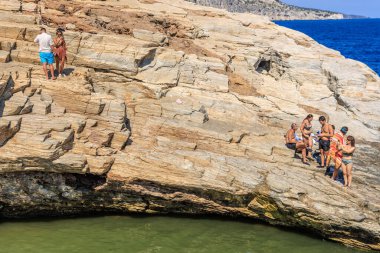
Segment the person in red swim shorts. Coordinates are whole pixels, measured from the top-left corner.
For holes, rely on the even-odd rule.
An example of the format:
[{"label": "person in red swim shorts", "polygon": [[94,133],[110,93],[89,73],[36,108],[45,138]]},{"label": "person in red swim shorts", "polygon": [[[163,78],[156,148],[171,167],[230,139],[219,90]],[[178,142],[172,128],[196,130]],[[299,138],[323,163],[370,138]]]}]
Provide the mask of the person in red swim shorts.
[{"label": "person in red swim shorts", "polygon": [[331,140],[330,151],[330,155],[333,160],[335,164],[335,166],[332,178],[335,181],[338,175],[338,172],[342,164],[343,153],[342,152],[339,148],[340,145],[345,145],[345,141],[344,137],[348,132],[348,127],[342,127],[340,131],[340,132],[334,134],[334,135]]}]

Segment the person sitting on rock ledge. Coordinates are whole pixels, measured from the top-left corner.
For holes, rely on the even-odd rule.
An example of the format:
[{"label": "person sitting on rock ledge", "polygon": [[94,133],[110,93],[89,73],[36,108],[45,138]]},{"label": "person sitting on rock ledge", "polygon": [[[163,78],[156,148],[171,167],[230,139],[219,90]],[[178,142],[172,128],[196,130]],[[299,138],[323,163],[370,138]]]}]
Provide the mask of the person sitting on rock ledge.
[{"label": "person sitting on rock ledge", "polygon": [[307,158],[306,157],[306,145],[302,140],[302,138],[298,137],[296,133],[297,128],[297,124],[295,123],[294,122],[291,126],[291,129],[289,129],[285,137],[286,137],[286,147],[297,152],[301,151],[302,155],[302,159],[303,163],[307,164],[308,162]]},{"label": "person sitting on rock ledge", "polygon": [[50,35],[46,33],[46,30],[43,26],[40,30],[40,34],[35,38],[34,42],[39,43],[39,52],[40,60],[43,65],[43,70],[45,74],[47,81],[49,78],[47,66],[48,65],[49,65],[52,78],[52,80],[55,80],[56,78],[54,74],[54,65],[53,67],[54,60],[54,56],[52,52],[53,48],[53,41],[51,35]]}]

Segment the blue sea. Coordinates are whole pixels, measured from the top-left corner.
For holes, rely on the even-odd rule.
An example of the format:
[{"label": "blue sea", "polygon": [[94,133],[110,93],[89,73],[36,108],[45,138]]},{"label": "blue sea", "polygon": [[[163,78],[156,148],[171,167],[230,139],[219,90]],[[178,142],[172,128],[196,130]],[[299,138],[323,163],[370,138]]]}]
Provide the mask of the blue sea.
[{"label": "blue sea", "polygon": [[347,58],[355,59],[364,63],[380,75],[380,19],[349,19],[347,20],[329,20],[307,21],[276,21],[275,23],[304,33],[311,37],[318,42],[328,47],[339,51]]}]

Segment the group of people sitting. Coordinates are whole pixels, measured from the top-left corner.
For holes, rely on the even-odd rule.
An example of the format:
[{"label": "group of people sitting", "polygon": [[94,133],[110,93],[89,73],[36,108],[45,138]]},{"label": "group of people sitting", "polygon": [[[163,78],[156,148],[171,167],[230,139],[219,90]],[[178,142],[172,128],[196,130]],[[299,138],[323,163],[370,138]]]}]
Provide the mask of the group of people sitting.
[{"label": "group of people sitting", "polygon": [[39,43],[39,53],[41,64],[42,62],[44,72],[47,80],[49,79],[48,66],[49,65],[52,80],[56,79],[54,72],[54,60],[56,63],[56,68],[58,76],[64,77],[65,76],[63,72],[64,68],[64,65],[67,60],[66,54],[67,50],[66,43],[63,34],[64,30],[61,28],[56,29],[56,37],[52,40],[52,36],[47,33],[45,28],[40,28],[40,34],[36,36],[34,42]]},{"label": "group of people sitting", "polygon": [[335,164],[332,179],[336,181],[340,168],[342,168],[344,180],[344,187],[351,187],[352,179],[353,160],[353,155],[355,151],[355,138],[352,136],[347,136],[348,131],[348,127],[342,127],[339,132],[335,132],[335,126],[328,123],[325,116],[320,116],[319,121],[321,125],[321,130],[314,134],[312,128],[313,115],[309,114],[302,122],[300,128],[301,136],[297,135],[298,127],[296,123],[293,123],[285,136],[285,141],[287,148],[294,150],[302,153],[302,162],[309,165],[309,159],[313,159],[312,155],[314,143],[319,143],[320,163],[319,168],[328,167],[333,160]]}]

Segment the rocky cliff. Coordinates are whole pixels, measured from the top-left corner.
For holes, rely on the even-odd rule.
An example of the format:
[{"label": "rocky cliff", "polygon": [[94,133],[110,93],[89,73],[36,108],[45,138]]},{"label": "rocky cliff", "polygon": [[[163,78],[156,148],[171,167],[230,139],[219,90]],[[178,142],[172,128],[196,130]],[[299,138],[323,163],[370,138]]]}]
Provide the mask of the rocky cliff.
[{"label": "rocky cliff", "polygon": [[238,12],[242,13],[247,12],[259,15],[267,16],[273,20],[313,20],[336,19],[350,18],[350,15],[346,15],[339,13],[334,12],[315,9],[308,8],[304,8],[286,4],[279,0],[187,0],[187,1],[202,5],[225,9],[232,12]]},{"label": "rocky cliff", "polygon": [[[177,0],[62,1],[2,1],[0,7],[0,216],[6,218],[109,212],[208,214],[258,219],[274,224],[299,228],[348,245],[370,249],[380,250],[380,177],[379,164],[380,146],[379,77],[362,63],[346,59],[337,52],[324,47],[303,34],[275,25],[265,18],[248,14],[234,14]],[[347,125],[359,143],[355,159],[353,189],[344,189],[324,175],[324,170],[302,164],[283,144],[283,136],[292,122],[299,122],[309,113],[326,116],[337,126]],[[69,51],[66,77],[45,81],[33,39],[39,32],[39,22],[47,25],[50,32],[59,26],[69,27],[65,34]]]}]

